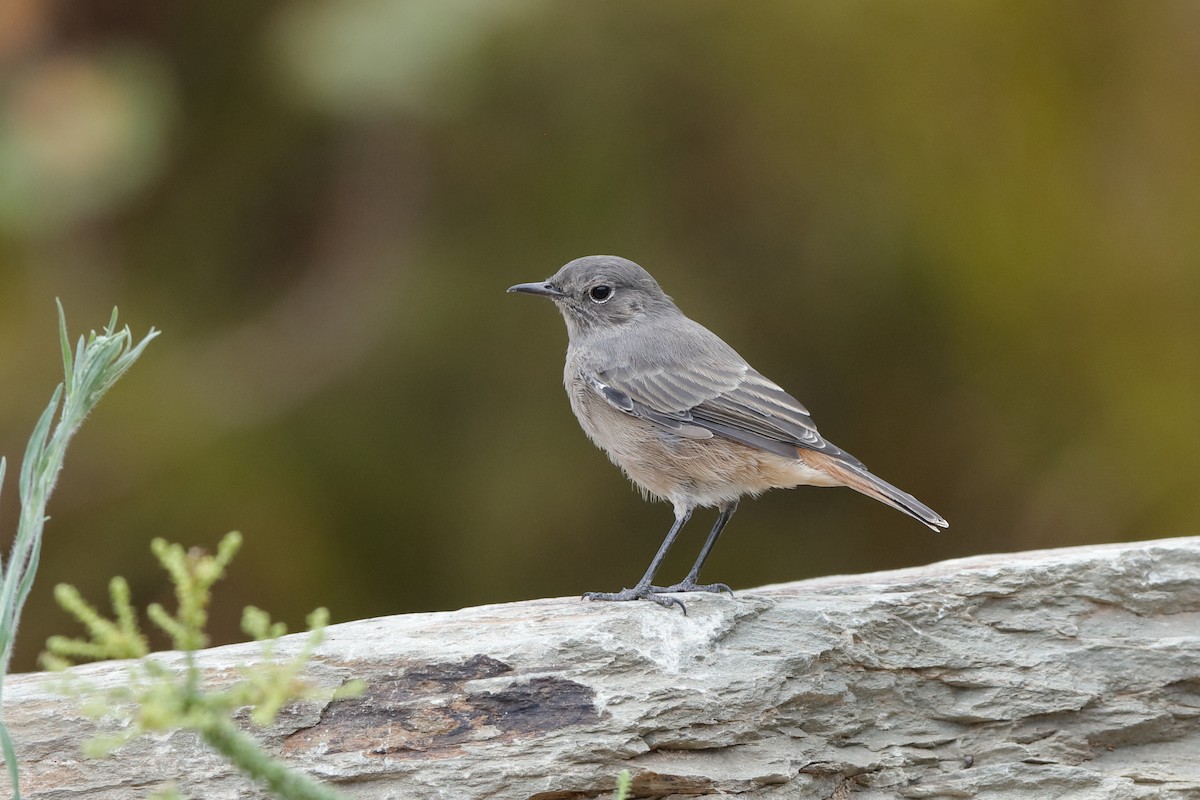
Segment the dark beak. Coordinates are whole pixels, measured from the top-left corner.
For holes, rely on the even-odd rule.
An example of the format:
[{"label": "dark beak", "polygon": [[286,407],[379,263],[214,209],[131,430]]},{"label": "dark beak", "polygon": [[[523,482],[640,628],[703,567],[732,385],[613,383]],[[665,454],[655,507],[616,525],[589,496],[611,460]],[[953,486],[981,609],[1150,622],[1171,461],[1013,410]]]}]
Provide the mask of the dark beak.
[{"label": "dark beak", "polygon": [[565,293],[548,282],[534,282],[518,284],[507,288],[507,293],[522,293],[545,296],[552,298],[564,297]]}]

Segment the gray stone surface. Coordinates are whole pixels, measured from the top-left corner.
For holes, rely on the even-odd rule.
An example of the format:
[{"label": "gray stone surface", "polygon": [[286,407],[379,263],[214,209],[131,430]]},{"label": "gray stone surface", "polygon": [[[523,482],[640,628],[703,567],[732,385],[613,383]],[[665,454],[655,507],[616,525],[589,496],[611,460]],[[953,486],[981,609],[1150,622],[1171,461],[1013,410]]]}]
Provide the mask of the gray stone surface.
[{"label": "gray stone surface", "polygon": [[[351,676],[368,680],[367,693],[353,700],[291,708],[261,738],[271,750],[358,798],[509,798],[555,800],[610,796],[620,769],[632,771],[635,797],[844,798],[1200,799],[1200,537],[970,558],[902,571],[829,578],[741,591],[737,597],[690,596],[688,616],[648,603],[602,604],[559,598],[335,625],[313,666],[312,677],[330,686]],[[186,733],[145,738],[100,761],[83,758],[78,744],[96,729],[69,701],[52,693],[49,675],[11,677],[4,694],[29,798],[142,798],[168,780],[191,798],[259,797],[258,792]],[[205,651],[202,661],[215,681],[256,656],[256,645],[238,645]],[[78,671],[95,683],[119,680],[128,664],[91,665]]]}]

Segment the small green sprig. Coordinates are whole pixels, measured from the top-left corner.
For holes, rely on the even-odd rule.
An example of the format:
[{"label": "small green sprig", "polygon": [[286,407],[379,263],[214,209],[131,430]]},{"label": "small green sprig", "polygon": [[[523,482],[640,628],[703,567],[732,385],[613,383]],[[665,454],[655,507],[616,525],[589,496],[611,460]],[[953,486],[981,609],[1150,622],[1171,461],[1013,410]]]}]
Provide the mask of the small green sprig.
[{"label": "small green sprig", "polygon": [[622,770],[618,776],[617,788],[614,796],[614,800],[628,800],[631,791],[632,779],[629,770]]},{"label": "small green sprig", "polygon": [[[259,661],[238,668],[239,680],[223,688],[206,687],[194,654],[209,641],[204,631],[213,584],[220,579],[242,543],[241,535],[233,531],[221,539],[215,556],[156,539],[151,548],[174,584],[178,608],[173,615],[156,603],[147,608],[147,617],[170,637],[185,659],[182,671],[152,657],[144,658],[131,668],[127,684],[98,694],[74,684],[71,692],[91,695],[83,710],[93,717],[125,716],[128,720],[119,733],[94,738],[84,746],[90,756],[101,757],[146,732],[182,729],[197,731],[205,742],[232,762],[238,769],[279,796],[291,800],[331,800],[342,796],[269,756],[231,721],[236,710],[249,707],[251,721],[258,726],[270,725],[284,705],[297,700],[332,700],[362,692],[362,681],[351,681],[332,692],[320,689],[301,678],[306,665],[323,639],[329,613],[320,607],[308,617],[309,634],[299,652],[288,658],[277,658],[277,643],[287,628],[260,609],[248,606],[243,612],[242,629],[263,645]],[[145,645],[126,588],[113,590],[114,620],[105,619],[70,586],[55,591],[61,605],[85,626],[89,639],[51,638],[42,663],[60,669],[80,660],[126,657]]]},{"label": "small green sprig", "polygon": [[225,569],[241,547],[242,539],[240,532],[233,531],[220,540],[215,557],[197,549],[186,551],[181,545],[168,543],[159,537],[151,542],[151,550],[172,579],[179,608],[175,616],[170,616],[160,604],[154,603],[147,607],[147,616],[170,636],[177,650],[198,650],[208,645],[208,638],[204,631],[207,621],[207,609],[210,602],[212,585],[223,576]]},{"label": "small green sprig", "polygon": [[270,725],[283,706],[295,699],[340,699],[361,694],[366,684],[360,680],[350,680],[339,687],[330,695],[315,690],[300,677],[305,666],[323,639],[329,616],[327,609],[319,607],[308,616],[309,635],[299,652],[290,659],[276,660],[275,647],[277,640],[287,632],[283,622],[272,622],[266,612],[249,605],[243,611],[242,630],[263,645],[261,660],[254,665],[240,670],[244,680],[238,685],[242,692],[235,698],[237,706],[252,706],[251,720],[261,726]]},{"label": "small green sprig", "polygon": [[104,618],[86,601],[75,587],[67,584],[60,584],[55,587],[54,596],[59,605],[83,624],[90,636],[87,640],[62,636],[54,636],[47,640],[47,652],[43,654],[41,661],[46,668],[54,670],[67,668],[73,663],[114,659],[139,658],[149,653],[148,643],[140,631],[131,601],[129,585],[124,578],[117,576],[110,581],[109,592],[114,615],[114,620]]}]

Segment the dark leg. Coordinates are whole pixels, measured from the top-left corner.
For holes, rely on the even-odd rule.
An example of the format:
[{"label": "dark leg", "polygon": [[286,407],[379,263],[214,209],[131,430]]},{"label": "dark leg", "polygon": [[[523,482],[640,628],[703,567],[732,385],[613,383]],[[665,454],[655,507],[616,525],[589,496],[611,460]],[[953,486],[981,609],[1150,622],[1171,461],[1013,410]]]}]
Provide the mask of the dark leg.
[{"label": "dark leg", "polygon": [[674,598],[662,597],[655,593],[652,581],[663,560],[682,528],[691,517],[692,508],[677,509],[675,521],[643,577],[632,589],[627,588],[617,592],[588,592],[583,595],[584,599],[595,600],[622,601],[644,599],[652,600],[666,607],[678,606],[686,612],[682,602]]},{"label": "dark leg", "polygon": [[683,581],[670,587],[652,587],[652,591],[657,593],[702,591],[707,592],[728,592],[732,595],[732,591],[728,585],[721,583],[703,585],[697,584],[698,575],[724,527],[737,509],[738,503],[735,501],[721,508],[720,513],[695,563]]}]

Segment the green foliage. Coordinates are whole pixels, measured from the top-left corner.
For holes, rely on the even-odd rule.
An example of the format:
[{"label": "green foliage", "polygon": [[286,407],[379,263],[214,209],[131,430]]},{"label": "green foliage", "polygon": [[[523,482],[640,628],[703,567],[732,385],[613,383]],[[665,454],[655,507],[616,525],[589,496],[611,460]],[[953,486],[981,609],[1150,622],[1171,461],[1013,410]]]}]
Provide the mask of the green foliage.
[{"label": "green foliage", "polygon": [[[277,643],[287,628],[259,608],[247,607],[243,612],[242,629],[263,645],[259,661],[238,668],[239,680],[223,688],[206,687],[194,653],[208,643],[205,627],[213,584],[220,579],[243,541],[240,533],[232,532],[223,537],[214,556],[155,538],[151,548],[173,582],[178,608],[173,615],[157,603],[146,608],[150,621],[170,636],[175,648],[184,651],[182,670],[169,661],[144,658],[130,669],[128,683],[101,693],[68,682],[71,692],[89,696],[84,710],[93,717],[125,716],[129,720],[118,733],[94,738],[84,747],[89,756],[100,757],[146,732],[179,729],[195,730],[207,744],[229,759],[240,770],[281,797],[300,800],[325,800],[341,796],[267,755],[256,742],[233,724],[231,717],[236,710],[249,707],[254,725],[269,726],[283,706],[295,700],[340,698],[361,692],[362,682],[351,681],[333,692],[318,689],[302,679],[301,672],[323,638],[329,612],[321,607],[308,616],[309,634],[299,652],[289,658],[277,657]],[[50,668],[64,668],[77,661],[145,656],[146,649],[124,580],[115,577],[110,586],[115,619],[107,621],[70,586],[59,586],[55,592],[60,605],[84,624],[88,639],[50,638],[42,662]]]},{"label": "green foliage", "polygon": [[148,643],[140,631],[130,600],[130,591],[126,581],[118,576],[110,580],[109,591],[114,614],[114,620],[105,619],[85,600],[75,587],[65,584],[56,585],[54,595],[59,605],[83,624],[89,635],[89,640],[54,635],[47,642],[47,651],[41,659],[47,669],[63,669],[76,662],[143,657],[149,652]]},{"label": "green foliage", "polygon": [[172,637],[175,648],[183,650],[194,650],[204,648],[209,643],[204,631],[207,620],[207,608],[211,598],[210,588],[224,573],[225,568],[241,546],[242,540],[241,534],[235,531],[227,534],[220,542],[215,557],[198,550],[185,551],[182,546],[157,538],[152,541],[151,549],[173,581],[179,606],[176,616],[172,617],[157,602],[147,607],[147,616]]},{"label": "green foliage", "polygon": [[[323,631],[328,622],[328,611],[324,608],[315,609],[307,618],[310,634],[300,651],[290,659],[278,660],[275,656],[275,641],[286,633],[286,626],[281,622],[272,622],[266,612],[249,605],[243,612],[242,628],[248,635],[263,643],[262,660],[252,668],[241,670],[245,692],[239,705],[252,706],[251,720],[257,725],[269,725],[283,706],[295,698],[312,696],[311,688],[300,679],[300,673],[323,637]],[[333,692],[331,699],[338,699],[359,694],[366,687],[362,681],[354,680],[346,683]]]},{"label": "green foliage", "polygon": [[[159,538],[152,540],[151,549],[172,580],[178,604],[178,611],[173,615],[154,602],[147,609],[147,617],[170,637],[175,649],[189,651],[201,649],[209,643],[204,631],[212,586],[221,577],[242,543],[241,533],[235,531],[224,535],[214,556],[195,548],[188,550]],[[42,658],[43,665],[50,669],[61,669],[83,661],[142,657],[150,651],[140,631],[126,581],[119,576],[110,580],[110,593],[114,614],[114,620],[105,619],[83,598],[75,587],[63,583],[55,588],[55,597],[60,606],[78,620],[88,632],[88,639],[53,636],[47,642],[47,651]],[[266,633],[277,630],[276,638],[287,630],[277,626],[261,629]],[[253,609],[258,615],[266,613]]]},{"label": "green foliage", "polygon": [[[128,327],[118,331],[116,308],[102,334],[92,331],[86,340],[81,336],[74,354],[70,346],[62,304],[58,305],[60,342],[65,380],[57,387],[34,428],[23,459],[18,486],[20,509],[17,533],[8,562],[0,565],[0,689],[7,671],[20,617],[35,577],[39,560],[47,505],[61,469],[69,441],[104,394],[128,370],[157,333],[153,329],[136,346]],[[66,592],[63,597],[79,611],[96,636],[114,647],[117,639],[128,635],[128,585],[115,582],[110,587],[117,619],[110,631],[78,595]],[[8,770],[15,800],[20,798],[16,752],[10,737],[0,717],[0,743]],[[5,475],[5,460],[0,457],[0,485]],[[60,413],[58,423],[51,432],[56,410]]]},{"label": "green foliage", "polygon": [[618,777],[618,783],[616,792],[614,796],[615,800],[627,800],[630,796],[632,778],[629,770],[622,770]]}]

